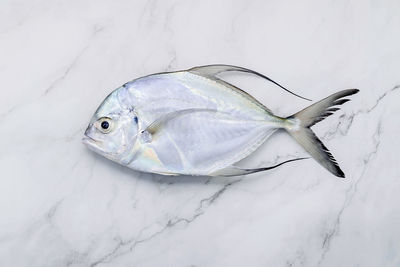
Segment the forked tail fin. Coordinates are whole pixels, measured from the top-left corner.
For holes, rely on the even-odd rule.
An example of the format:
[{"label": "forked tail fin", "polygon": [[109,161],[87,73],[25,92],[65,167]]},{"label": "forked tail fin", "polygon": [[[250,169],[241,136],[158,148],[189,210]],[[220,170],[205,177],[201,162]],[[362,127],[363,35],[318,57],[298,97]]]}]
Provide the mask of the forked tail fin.
[{"label": "forked tail fin", "polygon": [[345,176],[343,172],[334,158],[325,146],[318,138],[310,128],[310,127],[331,115],[340,108],[334,107],[345,103],[350,100],[342,97],[344,97],[352,95],[358,92],[358,89],[348,89],[336,93],[302,110],[291,116],[287,117],[292,123],[285,128],[310,155],[329,171],[336,176],[344,178]]}]

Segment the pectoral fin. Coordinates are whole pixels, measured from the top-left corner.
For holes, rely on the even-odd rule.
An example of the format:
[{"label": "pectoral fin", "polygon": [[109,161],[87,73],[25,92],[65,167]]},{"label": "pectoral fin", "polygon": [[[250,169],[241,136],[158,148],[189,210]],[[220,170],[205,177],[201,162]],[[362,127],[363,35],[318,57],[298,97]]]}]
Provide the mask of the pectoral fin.
[{"label": "pectoral fin", "polygon": [[217,171],[210,174],[208,175],[211,176],[230,177],[243,175],[270,170],[280,166],[286,163],[299,160],[307,159],[309,158],[295,158],[297,159],[293,159],[285,161],[273,166],[251,169],[244,169],[234,166],[230,166],[226,168]]},{"label": "pectoral fin", "polygon": [[142,138],[143,138],[145,142],[151,142],[153,136],[160,132],[165,125],[165,124],[174,119],[181,116],[193,113],[204,112],[208,112],[215,113],[219,112],[217,110],[209,109],[194,108],[192,109],[188,109],[180,110],[168,113],[160,117],[149,125],[146,129],[142,131]]}]

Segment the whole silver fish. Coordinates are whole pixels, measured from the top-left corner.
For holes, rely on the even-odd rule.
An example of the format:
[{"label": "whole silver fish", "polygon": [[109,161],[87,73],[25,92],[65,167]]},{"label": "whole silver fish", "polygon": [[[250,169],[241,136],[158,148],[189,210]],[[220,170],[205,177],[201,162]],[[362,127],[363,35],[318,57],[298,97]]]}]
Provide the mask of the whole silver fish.
[{"label": "whole silver fish", "polygon": [[250,95],[238,88],[220,79],[215,75],[227,71],[236,71],[245,72],[260,76],[277,85],[286,91],[290,91],[262,74],[240,67],[225,65],[208,65],[181,71],[155,74],[136,79],[114,90],[100,105],[93,116],[85,132],[83,142],[91,149],[105,157],[135,170],[166,175],[182,175],[231,176],[247,174],[267,170],[293,160],[290,160],[274,166],[254,169],[241,169],[233,165],[253,152],[273,133],[278,129],[283,128],[298,141],[308,153],[330,172],[339,177],[344,177],[344,173],[328,150],[312,131],[310,127],[338,110],[337,106],[349,101],[343,97],[358,93],[357,89],[342,90],[286,118],[276,116],[266,107]]}]

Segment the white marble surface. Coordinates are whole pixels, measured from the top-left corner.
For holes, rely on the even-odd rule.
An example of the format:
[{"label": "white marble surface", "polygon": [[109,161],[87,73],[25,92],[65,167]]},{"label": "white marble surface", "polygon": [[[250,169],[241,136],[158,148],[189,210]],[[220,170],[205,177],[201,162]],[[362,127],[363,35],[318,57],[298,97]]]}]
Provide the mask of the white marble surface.
[{"label": "white marble surface", "polygon": [[[400,266],[400,179],[398,134],[400,130],[400,5],[399,1],[254,1],[129,1],[3,0],[0,4],[0,76],[1,86],[0,109],[0,266],[294,266]],[[348,178],[338,180],[312,160],[292,163],[270,172],[232,179],[213,179],[186,177],[171,178],[134,172],[91,153],[81,143],[82,134],[95,108],[111,90],[134,78],[156,72],[181,69],[212,63],[234,64],[260,71],[302,95],[317,100],[341,89],[352,88],[362,89],[343,109],[314,128],[339,162]],[[309,104],[284,92],[260,79],[241,75],[228,75],[278,114],[288,115]],[[277,133],[243,165],[251,167],[268,165],[286,158],[306,155],[304,151],[285,133]]]}]

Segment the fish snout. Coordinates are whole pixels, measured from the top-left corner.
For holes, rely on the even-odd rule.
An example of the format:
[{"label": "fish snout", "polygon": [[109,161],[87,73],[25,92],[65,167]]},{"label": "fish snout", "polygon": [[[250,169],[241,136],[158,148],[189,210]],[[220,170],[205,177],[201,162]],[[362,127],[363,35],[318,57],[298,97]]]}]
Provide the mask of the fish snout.
[{"label": "fish snout", "polygon": [[92,125],[94,124],[89,124],[84,133],[85,134],[83,135],[88,137],[91,131]]}]

